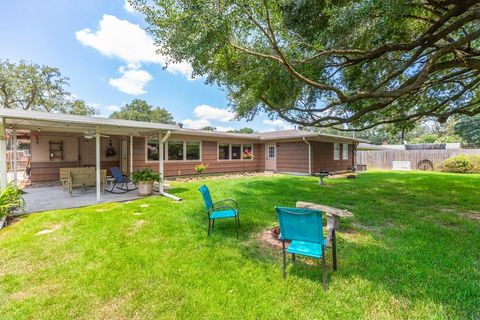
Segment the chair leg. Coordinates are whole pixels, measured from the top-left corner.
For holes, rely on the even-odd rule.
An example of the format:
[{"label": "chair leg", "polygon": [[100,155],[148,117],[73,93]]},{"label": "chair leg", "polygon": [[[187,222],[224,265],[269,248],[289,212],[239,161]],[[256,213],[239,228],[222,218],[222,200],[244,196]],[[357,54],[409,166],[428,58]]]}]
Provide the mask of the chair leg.
[{"label": "chair leg", "polygon": [[208,222],[208,237],[210,235],[211,227],[211,222],[209,217]]},{"label": "chair leg", "polygon": [[236,236],[238,240],[238,221],[237,217],[235,217],[235,221],[236,231]]},{"label": "chair leg", "polygon": [[323,245],[322,248],[322,270],[323,284],[323,288],[325,292],[327,290],[326,281],[326,275],[325,258],[325,251]]},{"label": "chair leg", "polygon": [[282,249],[283,255],[283,263],[282,272],[283,278],[285,281],[286,277],[286,256],[285,243],[286,242],[282,241],[282,247],[283,251]]},{"label": "chair leg", "polygon": [[335,229],[333,229],[332,232],[332,252],[333,266],[333,270],[336,271],[337,271],[337,260],[336,243],[336,236]]},{"label": "chair leg", "polygon": [[238,224],[239,229],[240,227],[240,223],[239,212],[237,212]]},{"label": "chair leg", "polygon": [[296,257],[295,254],[292,254],[292,261],[295,262],[296,261]]},{"label": "chair leg", "polygon": [[212,232],[214,227],[215,221],[215,219],[213,219],[212,222]]}]

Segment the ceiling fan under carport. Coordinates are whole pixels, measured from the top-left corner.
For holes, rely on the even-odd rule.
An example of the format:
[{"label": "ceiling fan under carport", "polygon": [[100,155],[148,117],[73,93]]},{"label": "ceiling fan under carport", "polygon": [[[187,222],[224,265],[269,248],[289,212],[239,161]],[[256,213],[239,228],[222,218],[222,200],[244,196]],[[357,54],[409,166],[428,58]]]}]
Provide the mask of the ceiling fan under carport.
[{"label": "ceiling fan under carport", "polygon": [[[90,140],[88,139],[92,139],[95,138],[96,134],[94,131],[88,130],[83,132],[83,136],[84,138]],[[104,135],[100,134],[100,137],[109,138],[111,137],[107,135]]]}]

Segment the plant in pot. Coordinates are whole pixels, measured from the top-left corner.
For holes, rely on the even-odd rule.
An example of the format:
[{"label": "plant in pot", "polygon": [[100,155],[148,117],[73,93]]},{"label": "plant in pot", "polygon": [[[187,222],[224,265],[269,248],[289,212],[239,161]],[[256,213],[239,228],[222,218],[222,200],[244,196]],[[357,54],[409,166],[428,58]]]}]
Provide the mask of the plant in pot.
[{"label": "plant in pot", "polygon": [[153,188],[154,182],[160,182],[161,179],[159,174],[154,172],[150,169],[142,169],[144,170],[139,170],[133,173],[132,180],[138,187],[139,193],[140,195],[144,196],[151,195],[153,191]]}]

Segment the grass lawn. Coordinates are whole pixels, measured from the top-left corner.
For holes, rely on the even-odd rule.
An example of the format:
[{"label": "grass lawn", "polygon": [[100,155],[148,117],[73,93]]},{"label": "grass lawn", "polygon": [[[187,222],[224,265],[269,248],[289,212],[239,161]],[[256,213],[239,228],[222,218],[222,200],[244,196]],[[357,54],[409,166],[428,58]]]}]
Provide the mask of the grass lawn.
[{"label": "grass lawn", "polygon": [[[317,178],[284,176],[217,180],[208,182],[215,201],[225,197],[237,198],[243,211],[241,215],[242,230],[239,241],[235,238],[234,221],[217,221],[213,234],[207,238],[207,219],[198,189],[200,182],[178,183],[173,193],[183,198],[182,203],[163,198],[149,198],[130,203],[105,204],[86,208],[53,211],[30,215],[0,233],[0,319],[159,319],[351,319],[360,318],[381,319],[402,318],[441,319],[480,319],[480,176],[406,172],[370,172],[359,176],[357,180],[327,179],[327,186],[319,186]],[[342,223],[343,232],[338,233],[339,270],[334,273],[331,266],[331,250],[327,255],[329,291],[323,293],[320,267],[302,259],[288,265],[286,282],[281,279],[281,253],[259,242],[258,238],[260,231],[277,223],[273,205],[293,206],[298,199],[350,209],[356,217]],[[39,231],[46,229],[54,232],[37,235]]]}]

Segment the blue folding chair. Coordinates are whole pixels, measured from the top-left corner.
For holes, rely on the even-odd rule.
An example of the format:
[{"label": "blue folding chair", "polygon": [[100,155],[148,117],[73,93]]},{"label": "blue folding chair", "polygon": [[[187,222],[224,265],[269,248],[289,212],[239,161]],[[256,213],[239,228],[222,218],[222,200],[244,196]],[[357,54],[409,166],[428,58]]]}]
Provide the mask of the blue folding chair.
[{"label": "blue folding chair", "polygon": [[111,167],[110,171],[114,180],[112,186],[110,190],[105,190],[108,192],[116,194],[120,194],[135,190],[138,188],[134,187],[136,188],[129,188],[129,184],[132,182],[126,177],[128,176],[124,175],[123,174],[119,167]]},{"label": "blue folding chair", "polygon": [[208,235],[210,235],[211,229],[213,232],[214,225],[216,219],[235,218],[236,234],[238,240],[238,230],[240,226],[239,212],[240,210],[238,204],[235,200],[231,199],[227,199],[215,202],[215,204],[212,200],[209,189],[205,184],[198,189],[202,195],[205,204],[208,217]]},{"label": "blue folding chair", "polygon": [[[318,259],[321,259],[323,278],[323,287],[326,291],[325,247],[326,249],[326,241],[323,234],[322,221],[322,212],[318,210],[299,208],[275,207],[278,216],[280,228],[280,238],[282,242],[283,252],[283,278],[286,279],[286,253],[292,253],[292,261],[295,261],[295,255],[301,255]],[[286,240],[290,240],[291,243],[286,250],[285,243]]]}]

